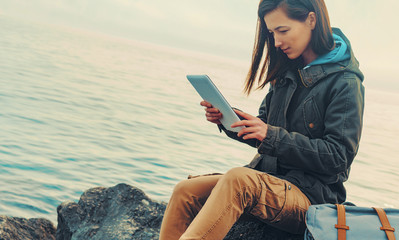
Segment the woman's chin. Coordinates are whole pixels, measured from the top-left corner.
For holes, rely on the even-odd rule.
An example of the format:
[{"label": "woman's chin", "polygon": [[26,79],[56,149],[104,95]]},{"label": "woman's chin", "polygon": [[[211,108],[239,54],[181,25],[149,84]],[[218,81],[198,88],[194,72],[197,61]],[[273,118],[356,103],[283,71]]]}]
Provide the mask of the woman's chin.
[{"label": "woman's chin", "polygon": [[290,53],[286,53],[287,57],[292,60],[296,59],[301,56],[296,54]]}]

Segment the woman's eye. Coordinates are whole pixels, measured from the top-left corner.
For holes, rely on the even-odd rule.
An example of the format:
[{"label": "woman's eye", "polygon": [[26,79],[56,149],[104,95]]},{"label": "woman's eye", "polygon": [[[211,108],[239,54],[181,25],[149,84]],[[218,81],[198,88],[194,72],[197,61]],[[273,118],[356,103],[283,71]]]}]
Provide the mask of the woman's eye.
[{"label": "woman's eye", "polygon": [[281,30],[280,33],[284,33],[288,32],[288,30]]}]

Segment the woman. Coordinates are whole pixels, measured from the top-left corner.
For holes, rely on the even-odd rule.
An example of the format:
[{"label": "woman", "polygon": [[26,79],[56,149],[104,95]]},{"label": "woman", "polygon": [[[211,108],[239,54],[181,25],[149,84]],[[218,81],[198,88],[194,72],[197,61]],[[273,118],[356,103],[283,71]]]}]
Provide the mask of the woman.
[{"label": "woman", "polygon": [[233,124],[232,127],[246,126],[237,133],[226,130],[220,123],[221,113],[205,100],[200,105],[205,106],[207,120],[216,124],[230,137],[257,148],[258,153],[248,166],[235,168],[222,175],[209,175],[188,179],[177,184],[167,207],[161,229],[160,239],[223,239],[231,227],[243,213],[248,213],[273,226],[294,233],[301,233],[305,230],[304,217],[310,204],[341,203],[347,198],[343,182],[347,180],[351,164],[357,152],[361,134],[364,98],[363,77],[348,40],[339,29],[331,29],[327,10],[323,0],[262,0],[259,5],[257,34],[252,63],[246,82],[245,91],[249,94],[254,86],[262,88],[270,83],[269,91],[261,105],[257,117],[235,110],[242,120]]}]

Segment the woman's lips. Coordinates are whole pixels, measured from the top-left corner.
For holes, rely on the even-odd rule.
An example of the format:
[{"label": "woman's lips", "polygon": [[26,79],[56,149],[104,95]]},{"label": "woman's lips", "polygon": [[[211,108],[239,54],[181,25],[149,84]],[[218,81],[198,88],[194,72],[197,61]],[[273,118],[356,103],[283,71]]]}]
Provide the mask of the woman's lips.
[{"label": "woman's lips", "polygon": [[287,49],[283,49],[281,50],[285,53],[287,53],[287,51],[291,48],[285,48]]}]

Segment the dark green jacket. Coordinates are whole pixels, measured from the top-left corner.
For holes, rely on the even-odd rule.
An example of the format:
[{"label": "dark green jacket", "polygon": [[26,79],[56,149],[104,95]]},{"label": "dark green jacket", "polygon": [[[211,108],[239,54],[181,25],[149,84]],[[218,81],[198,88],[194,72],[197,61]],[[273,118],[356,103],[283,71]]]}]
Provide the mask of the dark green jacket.
[{"label": "dark green jacket", "polygon": [[[364,88],[362,84],[363,76],[359,69],[359,65],[351,50],[351,58],[340,62],[312,66],[308,68],[295,71],[288,71],[285,75],[277,80],[275,85],[270,87],[269,91],[260,107],[258,117],[268,124],[267,137],[261,142],[257,140],[245,140],[237,137],[236,133],[223,129],[228,136],[257,148],[259,152],[248,166],[252,168],[272,174],[289,181],[299,187],[308,197],[312,204],[329,203],[340,203],[346,200],[346,191],[343,184],[348,178],[350,167],[358,150],[362,127],[362,121],[364,105]],[[339,29],[334,29],[334,33],[342,37],[350,49],[349,41]],[[295,95],[296,89],[302,87],[300,95]],[[292,96],[296,96],[296,101],[292,102]]]}]

